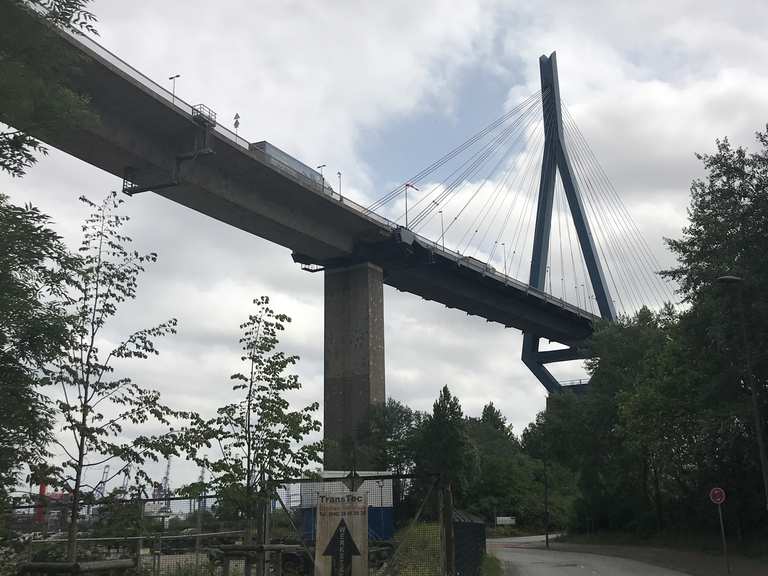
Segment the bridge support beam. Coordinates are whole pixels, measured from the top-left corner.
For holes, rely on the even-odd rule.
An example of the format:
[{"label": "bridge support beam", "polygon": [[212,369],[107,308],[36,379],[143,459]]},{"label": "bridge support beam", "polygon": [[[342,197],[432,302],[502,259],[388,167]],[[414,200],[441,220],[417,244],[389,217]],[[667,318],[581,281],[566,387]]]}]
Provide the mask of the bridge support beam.
[{"label": "bridge support beam", "polygon": [[326,269],[325,275],[324,438],[326,443],[323,467],[327,470],[372,469],[373,450],[368,441],[368,425],[371,407],[385,403],[384,327],[383,308],[383,270],[369,262],[346,268]]}]

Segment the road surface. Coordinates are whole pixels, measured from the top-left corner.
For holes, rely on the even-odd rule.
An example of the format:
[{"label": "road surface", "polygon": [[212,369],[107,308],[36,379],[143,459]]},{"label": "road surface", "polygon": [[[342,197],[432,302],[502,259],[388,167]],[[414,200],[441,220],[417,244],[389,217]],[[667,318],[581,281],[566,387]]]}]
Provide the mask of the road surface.
[{"label": "road surface", "polygon": [[594,554],[540,549],[539,544],[543,541],[543,537],[532,537],[488,539],[488,550],[502,561],[505,576],[689,576],[685,573],[667,569],[628,559]]}]

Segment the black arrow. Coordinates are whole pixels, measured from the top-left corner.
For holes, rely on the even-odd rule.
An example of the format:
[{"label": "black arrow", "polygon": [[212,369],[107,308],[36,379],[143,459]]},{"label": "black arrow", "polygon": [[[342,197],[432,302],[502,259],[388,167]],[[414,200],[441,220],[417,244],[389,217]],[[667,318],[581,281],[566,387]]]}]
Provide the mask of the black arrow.
[{"label": "black arrow", "polygon": [[332,556],[332,576],[351,576],[351,562],[352,556],[360,556],[360,552],[352,538],[344,519],[342,518],[339,523],[322,556]]}]

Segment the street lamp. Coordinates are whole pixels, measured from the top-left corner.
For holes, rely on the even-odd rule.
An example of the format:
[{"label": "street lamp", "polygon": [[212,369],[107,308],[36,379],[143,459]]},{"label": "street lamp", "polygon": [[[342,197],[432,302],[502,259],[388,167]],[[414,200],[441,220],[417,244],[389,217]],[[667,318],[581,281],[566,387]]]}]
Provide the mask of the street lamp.
[{"label": "street lamp", "polygon": [[441,226],[441,238],[443,251],[445,251],[445,233],[444,228],[443,211],[441,210],[439,211]]},{"label": "street lamp", "polygon": [[416,191],[420,190],[416,186],[410,183],[406,183],[404,192],[405,194],[405,228],[408,229],[408,189],[411,188]]},{"label": "street lamp", "polygon": [[501,243],[503,251],[504,267],[504,272],[505,278],[507,275],[507,260],[505,243],[503,242]]},{"label": "street lamp", "polygon": [[177,74],[170,76],[169,79],[172,83],[172,103],[175,104],[175,89],[176,81],[180,76],[180,74]]},{"label": "street lamp", "polygon": [[743,278],[733,275],[725,275],[717,278],[716,282],[729,287],[735,286],[737,294],[737,302],[739,322],[744,352],[744,368],[751,392],[754,422],[760,460],[762,476],[764,486],[765,502],[766,509],[768,510],[768,456],[766,450],[765,427],[761,412],[760,395],[755,379],[752,373],[752,364],[750,343],[747,336],[743,291]]},{"label": "street lamp", "polygon": [[324,183],[324,177],[323,170],[326,166],[326,164],[322,164],[318,166],[317,165],[317,170],[319,170],[321,176],[322,184],[322,188],[323,192],[325,191],[324,188],[325,188]]},{"label": "street lamp", "polygon": [[338,192],[341,197],[342,194],[342,173],[341,171],[337,171],[339,186]]}]

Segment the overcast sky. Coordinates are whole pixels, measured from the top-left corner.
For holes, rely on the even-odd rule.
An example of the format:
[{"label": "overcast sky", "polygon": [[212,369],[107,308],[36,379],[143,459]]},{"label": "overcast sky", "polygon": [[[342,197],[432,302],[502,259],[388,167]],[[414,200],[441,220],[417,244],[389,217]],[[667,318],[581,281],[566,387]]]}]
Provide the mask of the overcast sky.
[{"label": "overcast sky", "polygon": [[[250,141],[268,140],[311,166],[326,164],[326,174],[343,173],[345,194],[366,204],[432,161],[450,142],[455,144],[538,88],[538,55],[557,50],[562,96],[660,261],[670,263],[661,236],[678,236],[684,221],[690,182],[700,171],[693,153],[711,151],[715,138],[727,135],[736,143],[752,146],[754,132],[768,121],[768,39],[765,34],[768,4],[759,1],[527,2],[468,0],[281,2],[221,0],[217,2],[181,0],[119,2],[100,0],[92,6],[99,19],[100,43],[161,84],[172,74],[181,74],[175,89],[184,100],[207,103],[223,120],[241,114],[240,134]],[[157,251],[160,259],[144,276],[138,300],[125,308],[105,336],[109,339],[174,315],[180,322],[179,334],[160,343],[160,357],[131,365],[130,374],[138,383],[161,390],[168,404],[209,414],[230,395],[229,376],[238,366],[237,329],[254,297],[265,294],[294,319],[284,339],[284,348],[301,356],[298,370],[305,387],[295,402],[322,400],[323,320],[323,275],[302,272],[285,249],[212,220],[148,193],[128,200],[129,230],[138,246]],[[385,287],[387,394],[426,411],[445,383],[459,396],[466,414],[477,415],[484,404],[493,400],[519,433],[544,405],[544,389],[519,361],[521,334]],[[30,201],[54,217],[58,231],[75,247],[84,210],[76,200],[81,193],[95,199],[120,186],[120,180],[54,150],[20,181],[0,176],[3,189],[18,203]],[[174,485],[196,475],[189,465],[174,463]],[[579,367],[567,367],[560,376],[579,377]]]}]

